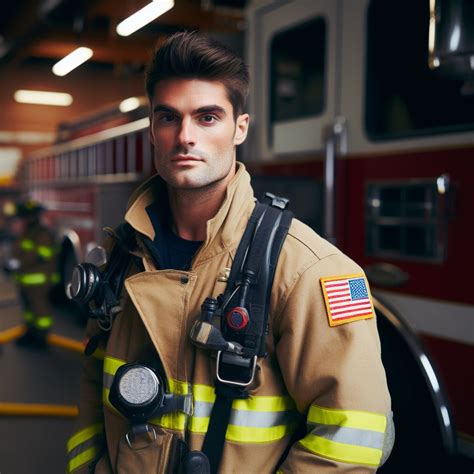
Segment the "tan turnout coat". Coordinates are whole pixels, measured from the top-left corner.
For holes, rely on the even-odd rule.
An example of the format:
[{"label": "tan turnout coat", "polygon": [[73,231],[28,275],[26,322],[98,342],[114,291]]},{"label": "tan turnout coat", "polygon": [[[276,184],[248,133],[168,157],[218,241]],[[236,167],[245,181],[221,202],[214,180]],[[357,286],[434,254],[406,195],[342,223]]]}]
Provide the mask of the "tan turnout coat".
[{"label": "tan turnout coat", "polygon": [[[319,278],[332,276],[362,274],[360,267],[304,224],[294,218],[280,256],[271,295],[270,332],[267,341],[268,357],[258,361],[256,377],[250,388],[251,399],[234,404],[219,473],[318,472],[374,472],[381,457],[390,452],[390,399],[380,355],[380,346],[375,319],[366,319],[330,328]],[[212,403],[215,374],[215,358],[207,351],[197,348],[190,342],[189,333],[205,298],[223,293],[226,278],[238,245],[254,206],[254,199],[249,176],[243,165],[238,164],[237,174],[228,187],[225,200],[215,217],[207,222],[207,237],[194,258],[189,271],[157,269],[145,251],[141,255],[145,271],[133,274],[126,279],[121,311],[116,318],[106,346],[86,360],[82,381],[79,422],[75,434],[69,442],[70,471],[85,473],[92,457],[99,458],[95,473],[159,473],[172,471],[172,447],[176,436],[185,439],[191,449],[201,449]],[[194,414],[187,419],[183,414],[165,416],[155,421],[159,435],[156,444],[139,451],[132,451],[124,441],[131,424],[113,409],[107,399],[113,375],[120,364],[145,360],[157,351],[173,392],[193,392]],[[158,176],[146,181],[136,194],[124,218],[140,233],[153,240],[154,231],[145,209],[157,196],[156,190],[163,184]],[[351,446],[367,431],[378,439],[379,449],[365,446],[353,455]],[[308,421],[308,433],[301,443],[290,438],[298,423]],[[347,448],[340,451],[340,439],[334,434],[353,436]],[[96,322],[89,323],[89,334],[96,332]],[[290,443],[291,448],[280,466],[279,461]]]}]

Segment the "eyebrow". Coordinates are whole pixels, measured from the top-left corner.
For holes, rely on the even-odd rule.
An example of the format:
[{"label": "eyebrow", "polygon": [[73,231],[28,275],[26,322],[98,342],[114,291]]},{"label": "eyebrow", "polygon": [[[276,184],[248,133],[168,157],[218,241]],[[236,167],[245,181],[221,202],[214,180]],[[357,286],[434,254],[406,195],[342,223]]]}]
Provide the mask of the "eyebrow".
[{"label": "eyebrow", "polygon": [[[219,113],[223,115],[227,115],[225,109],[218,105],[214,104],[212,105],[204,106],[199,108],[192,111],[192,115],[206,113]],[[153,113],[162,112],[166,112],[175,114],[180,115],[179,111],[173,107],[162,104],[157,104],[153,109]]]}]

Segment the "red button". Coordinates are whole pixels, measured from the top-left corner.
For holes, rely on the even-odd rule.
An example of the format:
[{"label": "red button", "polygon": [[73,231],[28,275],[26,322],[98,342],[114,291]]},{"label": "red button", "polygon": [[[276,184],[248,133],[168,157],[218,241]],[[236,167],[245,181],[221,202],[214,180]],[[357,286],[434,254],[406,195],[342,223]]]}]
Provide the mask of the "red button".
[{"label": "red button", "polygon": [[245,308],[241,307],[236,307],[227,313],[227,323],[229,327],[235,330],[240,330],[244,329],[247,325],[249,321],[249,316]]}]

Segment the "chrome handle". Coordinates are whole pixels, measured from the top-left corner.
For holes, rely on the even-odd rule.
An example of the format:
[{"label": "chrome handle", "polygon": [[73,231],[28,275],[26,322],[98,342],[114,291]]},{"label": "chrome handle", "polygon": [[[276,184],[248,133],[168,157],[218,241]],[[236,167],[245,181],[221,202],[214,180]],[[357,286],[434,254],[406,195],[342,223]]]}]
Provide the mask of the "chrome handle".
[{"label": "chrome handle", "polygon": [[327,240],[334,244],[336,243],[335,213],[336,209],[336,193],[337,185],[336,168],[337,156],[346,154],[347,150],[347,120],[343,117],[336,117],[333,123],[325,129],[324,133],[325,151],[325,170],[324,193],[325,200],[324,205],[324,235]]}]

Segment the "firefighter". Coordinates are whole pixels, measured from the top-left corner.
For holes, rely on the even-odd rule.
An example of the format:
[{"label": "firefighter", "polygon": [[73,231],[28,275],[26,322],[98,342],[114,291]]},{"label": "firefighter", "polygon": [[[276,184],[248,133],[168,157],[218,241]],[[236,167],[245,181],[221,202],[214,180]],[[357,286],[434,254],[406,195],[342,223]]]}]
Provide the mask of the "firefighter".
[{"label": "firefighter", "polygon": [[[224,46],[196,33],[175,33],[158,49],[147,71],[146,85],[151,107],[150,140],[154,146],[157,175],[149,179],[132,196],[124,218],[134,233],[132,255],[120,300],[109,320],[93,306],[88,327],[87,357],[82,377],[78,424],[67,445],[70,473],[194,472],[247,473],[304,472],[375,472],[388,456],[394,443],[390,399],[380,355],[380,345],[369,287],[362,268],[300,221],[293,219],[279,257],[270,298],[268,327],[265,337],[265,356],[253,359],[249,380],[242,383],[221,371],[228,353],[196,345],[193,330],[208,296],[221,305],[234,257],[255,206],[249,175],[243,164],[236,162],[236,147],[246,139],[250,119],[243,108],[248,89],[248,71],[242,60]],[[225,405],[225,387],[238,392],[224,423],[216,415],[218,402]],[[111,249],[109,264],[92,273],[94,285],[111,278],[99,279],[118,259]],[[104,245],[109,249],[124,247],[116,232]],[[77,277],[71,291],[78,295],[93,291],[92,287],[83,290]],[[231,324],[245,315],[239,310],[231,314]],[[222,442],[223,452],[211,453]],[[246,357],[235,358],[246,364]]]},{"label": "firefighter", "polygon": [[14,242],[12,250],[13,258],[15,263],[12,268],[15,281],[18,285],[26,331],[16,342],[21,345],[28,345],[36,347],[46,347],[48,333],[53,323],[52,311],[50,303],[50,291],[59,280],[59,275],[57,271],[57,247],[54,234],[51,229],[46,226],[42,219],[43,207],[35,201],[28,200],[17,204],[13,215],[23,221],[23,230],[19,238]]}]

